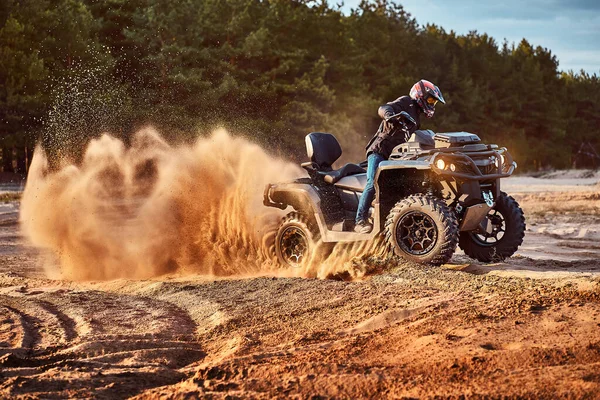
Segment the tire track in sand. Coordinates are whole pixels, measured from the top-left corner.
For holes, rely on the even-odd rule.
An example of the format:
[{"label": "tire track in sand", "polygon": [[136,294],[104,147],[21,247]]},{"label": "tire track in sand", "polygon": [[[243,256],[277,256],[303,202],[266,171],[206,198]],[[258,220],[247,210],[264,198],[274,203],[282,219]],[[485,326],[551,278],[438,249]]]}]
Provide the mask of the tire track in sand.
[{"label": "tire track in sand", "polygon": [[3,322],[0,334],[0,398],[24,395],[44,397],[50,392],[60,397],[86,397],[93,393],[97,397],[120,398],[153,387],[173,384],[186,377],[179,369],[204,358],[205,354],[196,340],[196,325],[187,312],[170,303],[143,296],[107,292],[46,287],[29,289],[23,286],[3,287],[0,296],[0,316]]}]

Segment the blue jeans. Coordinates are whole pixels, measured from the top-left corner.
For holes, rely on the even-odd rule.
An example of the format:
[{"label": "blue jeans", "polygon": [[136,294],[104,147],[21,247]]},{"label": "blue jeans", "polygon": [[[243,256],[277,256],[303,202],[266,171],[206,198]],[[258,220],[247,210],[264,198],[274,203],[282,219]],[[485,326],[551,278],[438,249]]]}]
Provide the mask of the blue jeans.
[{"label": "blue jeans", "polygon": [[375,194],[374,181],[377,170],[380,163],[386,159],[383,156],[377,153],[371,153],[368,157],[367,178],[367,182],[360,199],[356,216],[356,222],[357,224],[363,221],[366,222],[368,218],[368,212]]}]

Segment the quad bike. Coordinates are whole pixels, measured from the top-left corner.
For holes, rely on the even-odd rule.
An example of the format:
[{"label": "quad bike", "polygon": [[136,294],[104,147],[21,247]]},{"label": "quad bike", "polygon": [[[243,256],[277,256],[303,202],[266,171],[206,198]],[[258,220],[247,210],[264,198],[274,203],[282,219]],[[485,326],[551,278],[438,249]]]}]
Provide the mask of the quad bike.
[{"label": "quad bike", "polygon": [[[410,261],[438,265],[449,262],[458,245],[470,257],[483,262],[500,261],[514,254],[523,241],[525,226],[524,214],[518,203],[512,197],[501,191],[499,179],[509,177],[518,166],[506,148],[483,144],[477,135],[465,132],[437,133],[427,130],[416,130],[406,142],[396,147],[387,161],[381,162],[376,173],[375,182],[376,194],[369,213],[374,229],[369,233],[354,233],[354,221],[360,197],[366,184],[366,162],[359,164],[347,164],[336,170],[331,167],[343,152],[335,136],[327,133],[311,133],[306,136],[307,154],[311,161],[301,164],[310,176],[286,183],[268,184],[264,193],[264,205],[284,210],[289,207],[295,209],[283,218],[275,237],[275,252],[280,264],[297,267],[323,244],[332,245],[336,243],[372,240],[384,240],[390,251]],[[405,129],[414,122],[408,113],[403,112],[394,116]]]}]

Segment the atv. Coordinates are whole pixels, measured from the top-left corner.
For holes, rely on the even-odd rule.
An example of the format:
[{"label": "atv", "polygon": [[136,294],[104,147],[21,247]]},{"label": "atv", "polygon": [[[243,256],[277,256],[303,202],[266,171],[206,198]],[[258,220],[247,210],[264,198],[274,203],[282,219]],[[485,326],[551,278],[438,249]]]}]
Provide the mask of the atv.
[{"label": "atv", "polygon": [[[305,139],[309,161],[302,164],[309,176],[285,183],[267,184],[264,193],[264,205],[284,210],[289,207],[295,209],[283,218],[275,236],[275,253],[280,263],[293,267],[312,257],[317,250],[331,249],[335,243],[383,240],[391,253],[413,262],[439,265],[449,262],[458,245],[470,257],[483,262],[501,261],[513,255],[522,243],[526,226],[523,212],[516,200],[501,190],[500,179],[511,176],[518,166],[506,148],[483,144],[477,135],[465,132],[435,133],[429,130],[416,130],[406,142],[395,147],[388,160],[380,163],[375,178],[375,196],[369,212],[373,227],[371,233],[354,233],[354,221],[360,197],[366,184],[366,162],[359,164],[349,163],[338,169],[332,167],[342,154],[340,144],[332,134],[316,132],[308,134]],[[414,122],[408,113],[403,112],[395,115],[406,132],[409,125]]]}]

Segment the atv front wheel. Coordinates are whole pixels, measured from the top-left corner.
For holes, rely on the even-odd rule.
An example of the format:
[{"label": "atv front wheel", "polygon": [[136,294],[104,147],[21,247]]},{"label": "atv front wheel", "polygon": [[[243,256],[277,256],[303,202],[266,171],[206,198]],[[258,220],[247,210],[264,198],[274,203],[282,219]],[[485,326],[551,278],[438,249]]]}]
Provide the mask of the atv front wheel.
[{"label": "atv front wheel", "polygon": [[458,225],[455,214],[449,209],[444,201],[432,195],[416,194],[399,201],[390,212],[385,222],[385,237],[387,243],[396,255],[417,263],[440,265],[450,260],[456,248],[458,240]]},{"label": "atv front wheel", "polygon": [[502,191],[501,195],[497,198],[495,206],[490,211],[486,217],[491,228],[491,232],[479,230],[460,233],[459,246],[468,256],[482,262],[502,261],[507,258],[512,256],[523,242],[526,226],[523,212],[516,200]]},{"label": "atv front wheel", "polygon": [[309,221],[305,215],[295,212],[291,212],[283,218],[275,237],[275,252],[278,260],[283,266],[294,267],[298,267],[308,260],[314,260],[316,256],[325,256],[329,255],[331,248],[323,243],[319,244],[319,237],[318,230]]}]

